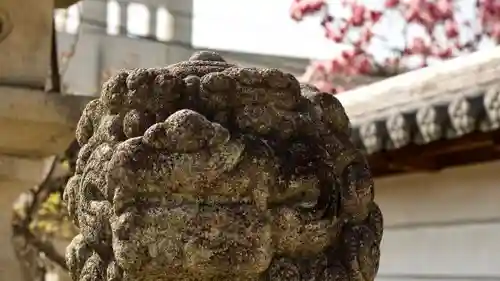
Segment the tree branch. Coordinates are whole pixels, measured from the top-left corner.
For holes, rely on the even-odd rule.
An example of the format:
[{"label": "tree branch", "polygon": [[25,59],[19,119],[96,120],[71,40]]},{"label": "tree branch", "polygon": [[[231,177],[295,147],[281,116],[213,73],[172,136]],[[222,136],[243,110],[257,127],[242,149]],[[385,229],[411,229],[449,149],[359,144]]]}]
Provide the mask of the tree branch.
[{"label": "tree branch", "polygon": [[[17,258],[21,264],[24,278],[27,281],[45,281],[45,276],[47,269],[46,259],[65,270],[68,270],[64,256],[58,252],[50,241],[45,241],[32,231],[31,226],[38,211],[42,205],[49,197],[53,193],[64,187],[67,180],[66,175],[57,177],[55,172],[58,165],[61,165],[61,158],[54,156],[46,173],[41,183],[28,191],[21,194],[16,201],[14,205],[11,223],[12,231],[12,241]],[[68,158],[71,171],[72,161],[79,148],[75,140],[70,146],[65,153],[65,158]]]}]

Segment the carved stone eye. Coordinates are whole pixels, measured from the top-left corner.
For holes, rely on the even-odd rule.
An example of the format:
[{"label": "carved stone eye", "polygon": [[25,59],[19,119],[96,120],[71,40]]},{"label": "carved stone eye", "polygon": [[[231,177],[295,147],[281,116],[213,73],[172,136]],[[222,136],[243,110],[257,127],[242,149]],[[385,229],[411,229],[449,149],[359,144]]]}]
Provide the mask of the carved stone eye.
[{"label": "carved stone eye", "polygon": [[298,205],[302,208],[306,209],[310,209],[314,208],[317,204],[318,202],[318,198],[320,194],[320,191],[317,189],[312,189],[314,190],[309,190],[302,193],[302,198],[303,198],[302,202]]},{"label": "carved stone eye", "polygon": [[96,184],[88,180],[84,180],[82,186],[82,195],[84,200],[89,201],[102,201],[106,200],[105,196],[104,195],[99,189],[96,185]]}]

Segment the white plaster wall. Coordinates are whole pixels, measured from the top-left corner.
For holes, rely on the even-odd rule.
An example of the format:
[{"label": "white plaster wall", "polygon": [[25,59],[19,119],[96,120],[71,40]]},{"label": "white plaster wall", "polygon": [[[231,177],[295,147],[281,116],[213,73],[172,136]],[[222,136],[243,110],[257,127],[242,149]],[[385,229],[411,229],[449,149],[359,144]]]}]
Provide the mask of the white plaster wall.
[{"label": "white plaster wall", "polygon": [[381,263],[377,280],[395,280],[402,281],[425,280],[439,280],[443,281],[454,280],[500,280],[500,161],[490,163],[450,169],[439,172],[391,177],[376,180],[376,200],[380,205],[385,217],[385,229],[383,242]]}]

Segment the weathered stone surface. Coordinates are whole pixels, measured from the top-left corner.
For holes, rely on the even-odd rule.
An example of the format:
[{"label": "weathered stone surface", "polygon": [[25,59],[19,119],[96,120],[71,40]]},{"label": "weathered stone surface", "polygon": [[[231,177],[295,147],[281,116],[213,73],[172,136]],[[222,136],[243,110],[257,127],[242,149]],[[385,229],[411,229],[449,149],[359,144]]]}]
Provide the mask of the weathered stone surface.
[{"label": "weathered stone surface", "polygon": [[365,159],[349,140],[349,121],[341,105],[335,98],[309,86],[300,85],[294,77],[275,69],[241,68],[227,63],[216,53],[200,53],[192,56],[190,60],[159,69],[139,69],[120,72],[105,84],[100,98],[89,103],[78,124],[77,139],[81,146],[75,175],[68,183],[64,196],[71,216],[81,231],[68,248],[67,261],[74,281],[101,280],[113,281],[236,280],[332,280],[373,281],[378,268],[380,243],[382,238],[382,214],[373,200],[373,182]]}]

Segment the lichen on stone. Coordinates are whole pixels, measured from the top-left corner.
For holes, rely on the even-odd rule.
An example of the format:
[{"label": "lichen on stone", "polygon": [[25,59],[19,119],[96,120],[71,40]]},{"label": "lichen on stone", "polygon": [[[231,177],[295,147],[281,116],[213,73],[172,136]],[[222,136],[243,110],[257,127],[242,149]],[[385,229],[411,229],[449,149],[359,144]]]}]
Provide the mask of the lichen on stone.
[{"label": "lichen on stone", "polygon": [[307,85],[302,85],[291,75],[276,69],[243,68],[228,63],[218,54],[211,52],[199,52],[186,61],[163,68],[141,69],[121,71],[105,83],[100,97],[87,105],[78,124],[76,136],[81,148],[74,177],[68,181],[64,196],[70,216],[81,231],[67,249],[67,263],[74,281],[154,281],[263,280],[372,281],[377,273],[383,225],[381,212],[374,201],[373,182],[366,160],[350,141],[348,119],[342,106],[335,97]]}]

